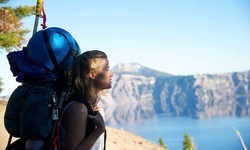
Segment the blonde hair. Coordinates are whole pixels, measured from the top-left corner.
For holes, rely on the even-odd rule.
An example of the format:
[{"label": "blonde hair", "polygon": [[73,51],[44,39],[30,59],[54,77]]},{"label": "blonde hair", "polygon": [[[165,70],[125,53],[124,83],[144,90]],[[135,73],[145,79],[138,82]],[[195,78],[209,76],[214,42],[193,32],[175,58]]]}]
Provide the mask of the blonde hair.
[{"label": "blonde hair", "polygon": [[80,91],[84,98],[92,105],[96,105],[99,100],[100,99],[96,90],[95,89],[94,85],[90,82],[91,80],[88,74],[90,71],[94,71],[94,72],[100,68],[101,67],[98,63],[98,59],[107,59],[107,55],[103,52],[98,50],[90,50],[92,51],[87,51],[78,56],[75,60],[73,64],[72,69],[69,73],[69,77],[71,78],[71,82],[73,90],[77,90]]}]

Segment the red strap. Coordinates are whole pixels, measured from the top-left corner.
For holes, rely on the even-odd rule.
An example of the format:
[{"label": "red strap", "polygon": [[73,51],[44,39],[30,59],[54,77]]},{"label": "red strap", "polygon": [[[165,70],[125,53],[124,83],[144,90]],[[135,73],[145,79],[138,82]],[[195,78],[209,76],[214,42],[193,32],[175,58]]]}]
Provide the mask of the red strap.
[{"label": "red strap", "polygon": [[54,139],[53,142],[53,146],[58,148],[57,149],[57,150],[61,150],[61,149],[60,145],[61,147],[60,142],[60,131],[59,120],[56,121],[56,126],[57,134]]},{"label": "red strap", "polygon": [[42,3],[42,13],[43,23],[40,25],[44,28],[43,29],[47,28],[46,23],[46,14],[44,8],[44,0]]}]

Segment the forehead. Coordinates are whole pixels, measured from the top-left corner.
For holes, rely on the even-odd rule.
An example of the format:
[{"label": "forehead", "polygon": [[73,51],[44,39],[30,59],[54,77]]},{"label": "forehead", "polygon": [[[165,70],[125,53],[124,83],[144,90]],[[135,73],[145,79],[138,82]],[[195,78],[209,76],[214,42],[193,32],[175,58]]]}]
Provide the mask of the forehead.
[{"label": "forehead", "polygon": [[100,67],[109,67],[109,63],[108,59],[104,58],[97,58],[95,62],[96,62],[96,64]]}]

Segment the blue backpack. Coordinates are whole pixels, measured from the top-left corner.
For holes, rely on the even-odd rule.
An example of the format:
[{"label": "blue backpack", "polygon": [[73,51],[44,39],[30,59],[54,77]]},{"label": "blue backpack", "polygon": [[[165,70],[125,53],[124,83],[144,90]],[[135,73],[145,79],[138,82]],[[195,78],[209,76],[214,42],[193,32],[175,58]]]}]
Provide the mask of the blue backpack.
[{"label": "blue backpack", "polygon": [[[70,33],[63,29],[56,27],[51,27],[44,30],[39,31],[32,36],[28,43],[27,47],[23,47],[21,51],[10,52],[7,56],[13,76],[16,76],[16,81],[23,84],[19,86],[12,93],[8,102],[4,116],[4,125],[10,136],[6,149],[8,150],[19,149],[25,149],[25,144],[35,142],[32,144],[38,145],[37,141],[42,141],[41,149],[60,149],[60,137],[58,129],[59,123],[58,119],[60,113],[59,113],[62,103],[67,97],[68,88],[67,87],[67,74],[71,68],[74,60],[81,52],[80,47]],[[15,137],[20,138],[16,141],[11,143],[11,137]]]}]

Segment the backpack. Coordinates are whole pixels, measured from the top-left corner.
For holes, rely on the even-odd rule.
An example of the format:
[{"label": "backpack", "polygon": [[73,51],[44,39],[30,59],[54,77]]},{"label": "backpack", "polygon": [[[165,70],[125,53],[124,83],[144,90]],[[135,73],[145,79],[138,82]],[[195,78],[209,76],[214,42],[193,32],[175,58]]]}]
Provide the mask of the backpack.
[{"label": "backpack", "polygon": [[[42,142],[42,149],[60,149],[59,122],[58,120],[63,101],[67,98],[68,93],[67,84],[67,73],[70,69],[75,58],[80,54],[80,50],[79,46],[73,37],[66,30],[56,27],[52,27],[39,31],[32,36],[28,43],[27,47],[23,47],[21,51],[10,52],[7,56],[13,76],[16,76],[16,81],[22,83],[22,85],[18,86],[12,93],[7,104],[4,116],[4,124],[7,131],[10,135],[6,150],[18,150],[25,149],[25,145],[33,144],[38,145],[38,142]],[[20,138],[14,142],[11,142],[13,136],[14,137]]]},{"label": "backpack", "polygon": [[[58,116],[58,111],[56,102],[58,101],[56,97],[56,92],[57,94],[56,88],[53,82],[43,82],[45,83],[27,84],[19,86],[15,89],[11,95],[7,105],[4,117],[4,124],[6,129],[10,135],[16,137],[20,137],[20,141],[23,141],[21,145],[24,145],[27,139],[41,139],[46,142],[46,146],[51,146],[53,145],[48,145],[54,138],[52,133],[57,132],[52,130],[54,125],[56,125],[56,121]],[[10,143],[7,144],[10,145]]]}]

